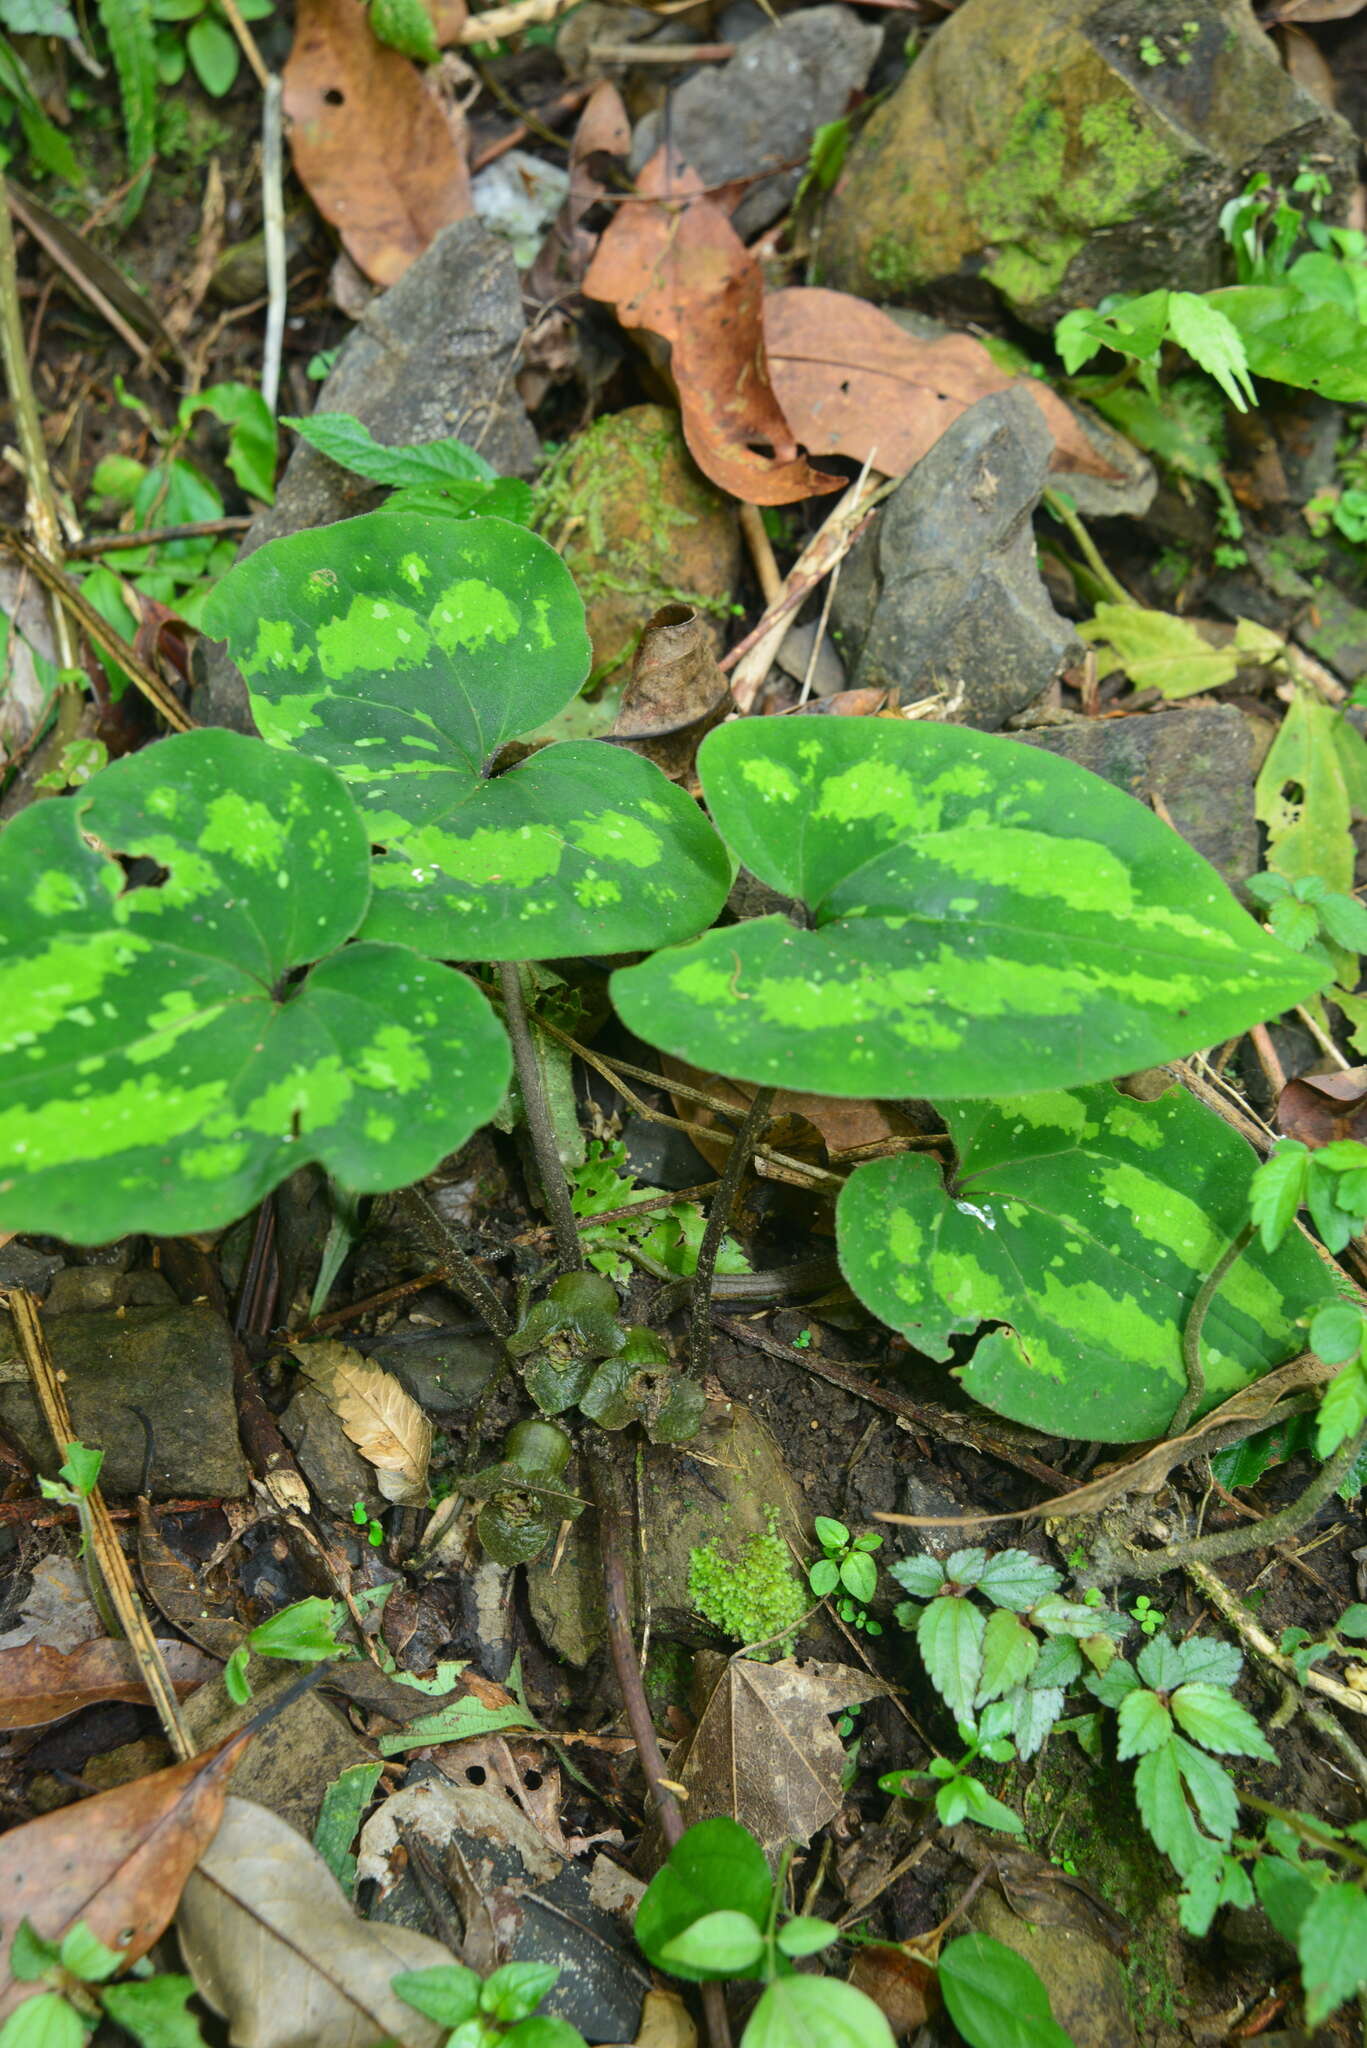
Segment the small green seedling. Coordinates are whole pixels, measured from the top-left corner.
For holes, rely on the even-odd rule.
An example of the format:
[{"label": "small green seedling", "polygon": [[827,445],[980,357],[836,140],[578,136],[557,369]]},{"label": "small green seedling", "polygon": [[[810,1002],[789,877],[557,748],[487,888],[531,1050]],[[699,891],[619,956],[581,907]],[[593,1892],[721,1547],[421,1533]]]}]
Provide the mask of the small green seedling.
[{"label": "small green seedling", "polygon": [[[236,82],[241,62],[240,47],[218,0],[151,0],[151,18],[160,25],[156,37],[156,69],[163,86],[175,86],[183,77],[188,63],[206,92],[215,98],[223,98]],[[274,0],[236,0],[243,20],[254,21],[266,18],[274,11]]]},{"label": "small green seedling", "polygon": [[[9,1973],[17,1983],[47,1986],[15,2007],[0,2027],[0,2048],[81,2048],[106,2017],[146,2048],[205,2048],[197,2020],[187,2008],[196,1986],[188,1975],[155,1975],[148,1959],[134,1961],[100,1941],[84,1921],[78,1921],[57,1941],[45,1939],[24,1919],[16,1928],[8,1959]],[[115,1983],[108,1980],[126,1969],[136,1981]]]},{"label": "small green seedling", "polygon": [[1164,1614],[1153,1605],[1147,1596],[1140,1595],[1129,1612],[1146,1637],[1151,1637],[1162,1629],[1165,1619]]},{"label": "small green seedling", "polygon": [[[1249,1202],[1251,1220],[1240,1240],[1246,1243],[1256,1229],[1265,1248],[1285,1240],[1302,1203],[1308,1208],[1316,1229],[1331,1253],[1340,1251],[1367,1227],[1367,1146],[1355,1140],[1337,1140],[1313,1150],[1296,1140],[1282,1139],[1252,1177]],[[1310,1323],[1310,1348],[1323,1360],[1340,1368],[1323,1393],[1316,1418],[1315,1449],[1324,1460],[1367,1426],[1367,1356],[1364,1352],[1364,1311],[1357,1301],[1336,1297],[1316,1311]]]},{"label": "small green seedling", "polygon": [[813,1529],[824,1555],[808,1567],[808,1582],[813,1595],[820,1600],[836,1594],[836,1610],[842,1620],[870,1635],[882,1634],[882,1625],[870,1617],[866,1607],[876,1594],[878,1570],[871,1554],[880,1548],[884,1539],[880,1534],[866,1534],[855,1538],[843,1523],[825,1516],[816,1516]]},{"label": "small green seedling", "polygon": [[384,1541],[384,1530],[379,1521],[372,1517],[364,1501],[358,1499],[353,1503],[351,1514],[353,1524],[365,1530],[367,1542],[373,1547],[380,1547]]},{"label": "small green seedling", "polygon": [[766,1986],[746,2025],[739,2048],[789,2048],[789,2044],[839,2041],[842,2048],[893,2048],[893,2034],[878,2005],[854,1987],[838,1979],[795,1970],[796,1963],[832,1947],[841,1937],[834,1923],[808,1916],[789,1917],[782,1912],[791,1849],[784,1852],[777,1877],[771,1875],[763,1850],[745,1828],[723,1816],[687,1828],[648,1887],[636,1911],[635,1937],[651,1964],[689,1982],[706,1982],[737,1978],[758,1980]]},{"label": "small green seedling", "polygon": [[553,1989],[561,1973],[556,1966],[531,1962],[507,1963],[482,1980],[475,1971],[455,1962],[397,1974],[390,1986],[402,2001],[448,2030],[448,2048],[584,2048],[583,2035],[560,2016],[537,2013],[537,2007]]},{"label": "small green seedling", "polygon": [[246,1704],[252,1694],[246,1673],[251,1654],[309,1664],[351,1655],[347,1646],[337,1643],[336,1632],[345,1612],[339,1603],[313,1596],[286,1607],[252,1630],[243,1644],[233,1651],[224,1669],[224,1684],[230,1698],[237,1704]]},{"label": "small green seedling", "polygon": [[1367,907],[1357,897],[1331,890],[1321,877],[1312,874],[1291,880],[1273,870],[1252,876],[1247,883],[1249,893],[1269,910],[1269,924],[1276,935],[1294,950],[1303,951],[1316,942],[1327,941],[1353,956],[1367,952]]},{"label": "small green seedling", "polygon": [[1024,1824],[1014,1812],[992,1796],[971,1769],[980,1757],[997,1765],[1015,1760],[1019,1752],[1010,1736],[1014,1710],[1006,1701],[996,1700],[983,1709],[977,1728],[962,1722],[957,1731],[966,1748],[957,1762],[941,1756],[933,1757],[925,1770],[895,1770],[879,1778],[881,1790],[902,1797],[924,1796],[933,1786],[937,1819],[948,1828],[967,1818],[1004,1833],[1022,1834]]}]

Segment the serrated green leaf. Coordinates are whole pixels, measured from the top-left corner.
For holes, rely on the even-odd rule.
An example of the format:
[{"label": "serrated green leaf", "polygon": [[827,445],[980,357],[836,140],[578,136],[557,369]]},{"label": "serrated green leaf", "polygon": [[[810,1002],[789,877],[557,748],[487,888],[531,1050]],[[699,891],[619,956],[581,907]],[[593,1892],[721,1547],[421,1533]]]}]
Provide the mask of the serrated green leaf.
[{"label": "serrated green leaf", "polygon": [[951,2020],[970,2048],[1071,2048],[1069,2037],[1053,2018],[1048,1991],[1028,1962],[1013,1949],[987,1935],[975,1932],[957,1937],[947,1944],[940,1955],[938,1981]]},{"label": "serrated green leaf", "polygon": [[[103,770],[69,798],[30,806],[0,835],[0,957],[9,999],[0,1038],[4,1109],[0,1109],[0,1211],[8,1226],[98,1243],[135,1229],[175,1235],[232,1221],[294,1169],[315,1159],[351,1190],[380,1191],[417,1180],[497,1110],[511,1069],[506,1041],[485,1000],[466,978],[397,947],[356,944],[330,954],[299,984],[292,972],[341,945],[363,915],[370,886],[365,830],[333,773],[229,731],[200,731],[165,740]],[[155,863],[163,878],[129,886],[113,852]]]},{"label": "serrated green leaf", "polygon": [[1305,1197],[1309,1180],[1309,1151],[1299,1140],[1279,1140],[1270,1157],[1253,1172],[1249,1190],[1249,1213],[1258,1229],[1264,1250],[1270,1253],[1281,1244]]},{"label": "serrated green leaf", "polygon": [[1070,762],[1039,754],[1024,767],[1014,743],[954,726],[848,719],[738,721],[710,733],[699,752],[699,771],[714,823],[749,870],[809,908],[811,930],[774,915],[726,928],[614,975],[613,998],[626,1023],[649,1042],[717,1072],[841,1095],[924,1093],[938,1099],[985,1093],[1008,1075],[1029,1076],[1034,1087],[1074,1084],[1165,1058],[1243,1029],[1321,986],[1329,972],[1266,936],[1180,838],[1130,798]]},{"label": "serrated green leaf", "polygon": [[1367,331],[1354,308],[1316,299],[1290,284],[1234,287],[1205,294],[1206,305],[1228,318],[1242,339],[1249,368],[1254,374],[1318,393],[1323,398],[1351,403],[1367,401]]},{"label": "serrated green leaf", "polygon": [[1168,1710],[1156,1693],[1141,1688],[1129,1692],[1120,1704],[1118,1712],[1118,1755],[1122,1761],[1157,1750],[1170,1741],[1172,1734],[1172,1721]]},{"label": "serrated green leaf", "polygon": [[982,1668],[976,1704],[980,1706],[1005,1694],[1028,1679],[1038,1659],[1039,1641],[1017,1614],[1005,1608],[998,1608],[987,1618],[982,1645]]},{"label": "serrated green leaf", "polygon": [[989,1556],[976,1576],[975,1587],[997,1607],[1024,1613],[1039,1600],[1057,1591],[1061,1583],[1061,1574],[1021,1548],[1008,1548]]},{"label": "serrated green leaf", "polygon": [[1232,682],[1238,671],[1238,660],[1233,648],[1212,646],[1192,621],[1164,612],[1134,605],[1104,602],[1097,605],[1094,618],[1078,626],[1079,635],[1090,645],[1109,651],[1111,659],[1102,663],[1103,675],[1118,667],[1137,689],[1154,687],[1172,701]]},{"label": "serrated green leaf", "polygon": [[204,2038],[197,2019],[188,2007],[196,1988],[191,1977],[177,1974],[160,1974],[142,1982],[124,1982],[107,1987],[100,2000],[108,2016],[144,2048],[204,2048]]},{"label": "serrated green leaf", "polygon": [[917,1554],[898,1558],[889,1564],[888,1569],[891,1577],[907,1592],[917,1599],[927,1600],[933,1597],[945,1582],[945,1571],[939,1560],[927,1554]]},{"label": "serrated green leaf", "polygon": [[1168,333],[1207,373],[1214,377],[1237,410],[1242,412],[1257,404],[1257,394],[1250,377],[1248,361],[1240,331],[1209,296],[1174,290],[1168,298]]},{"label": "serrated green leaf", "polygon": [[1227,1688],[1235,1685],[1243,1666],[1243,1656],[1235,1644],[1210,1636],[1193,1636],[1172,1646],[1175,1652],[1174,1677],[1168,1684],[1198,1682]]},{"label": "serrated green leaf", "polygon": [[1031,1683],[1009,1696],[1012,1712],[1012,1735],[1021,1761],[1029,1761],[1038,1753],[1064,1709],[1065,1693],[1062,1687],[1040,1687],[1036,1682],[1037,1674],[1033,1674]]},{"label": "serrated green leaf", "polygon": [[1135,1795],[1140,1817],[1151,1838],[1183,1877],[1198,1868],[1210,1852],[1211,1843],[1197,1828],[1184,1792],[1174,1739],[1140,1758],[1135,1774]]},{"label": "serrated green leaf", "polygon": [[1321,921],[1329,937],[1337,944],[1355,953],[1367,952],[1367,906],[1354,897],[1330,892],[1316,906]]},{"label": "serrated green leaf", "polygon": [[1219,1841],[1227,1844],[1232,1838],[1238,1815],[1238,1796],[1228,1771],[1214,1759],[1180,1736],[1174,1736],[1172,1744],[1173,1754],[1181,1777],[1195,1806],[1198,1817],[1208,1831]]},{"label": "serrated green leaf", "polygon": [[1307,2023],[1312,2029],[1320,2026],[1339,2005],[1367,1985],[1367,1895],[1357,1885],[1336,1884],[1324,1889],[1309,1905],[1300,1924],[1297,1943],[1305,1994]]},{"label": "serrated green leaf", "polygon": [[[332,460],[369,480],[409,492],[438,493],[448,508],[465,513],[478,512],[529,525],[533,503],[530,487],[518,479],[502,479],[476,450],[456,438],[392,447],[376,442],[362,423],[347,414],[316,414],[306,418],[286,417],[281,421]],[[385,508],[390,514],[400,509],[398,500],[391,500]],[[415,509],[413,499],[404,499],[404,509]]]},{"label": "serrated green leaf", "polygon": [[370,21],[377,38],[415,61],[428,64],[437,63],[440,53],[431,16],[423,0],[371,0]]},{"label": "serrated green leaf", "polygon": [[[838,1198],[837,1239],[842,1271],[861,1301],[923,1352],[945,1359],[953,1339],[989,1321],[1010,1325],[983,1339],[958,1377],[972,1397],[1014,1420],[1058,1434],[1114,1443],[1162,1435],[1187,1385],[1180,1338],[1196,1291],[1246,1219],[1252,1152],[1227,1124],[1180,1089],[1142,1105],[1104,1086],[1072,1093],[945,1105],[959,1161],[951,1196],[934,1159],[910,1154],[857,1166]],[[1297,1233],[1270,1255],[1251,1247],[1231,1269],[1205,1320],[1206,1408],[1293,1355],[1303,1344],[1299,1318],[1334,1291],[1325,1267]]]},{"label": "serrated green leaf", "polygon": [[1286,945],[1297,951],[1302,951],[1315,940],[1319,932],[1320,918],[1315,906],[1289,897],[1272,903],[1269,920],[1274,934]]},{"label": "serrated green leaf", "polygon": [[8,2015],[0,2030],[1,2048],[83,2048],[89,2034],[80,2016],[65,1998],[57,1992],[47,1992],[27,1999]]},{"label": "serrated green leaf", "polygon": [[981,1680],[985,1616],[969,1599],[959,1596],[941,1596],[932,1600],[923,1612],[917,1630],[917,1642],[929,1678],[957,1721],[971,1723],[973,1703]]}]

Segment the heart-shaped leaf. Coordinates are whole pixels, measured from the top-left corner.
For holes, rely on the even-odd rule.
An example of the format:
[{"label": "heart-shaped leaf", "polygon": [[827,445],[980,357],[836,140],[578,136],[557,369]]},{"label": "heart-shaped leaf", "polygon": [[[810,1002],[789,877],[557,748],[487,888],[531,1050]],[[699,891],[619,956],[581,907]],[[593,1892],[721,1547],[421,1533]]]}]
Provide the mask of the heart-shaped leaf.
[{"label": "heart-shaped leaf", "polygon": [[710,923],[725,899],[731,876],[724,850],[691,800],[645,759],[604,743],[575,742],[546,749],[493,781],[483,772],[503,741],[535,729],[574,697],[590,666],[582,602],[559,556],[537,536],[502,520],[433,518],[388,510],[272,542],[235,567],[212,594],[206,628],[225,637],[247,680],[264,737],[326,761],[343,775],[383,856],[375,868],[376,895],[364,936],[416,945],[436,958],[536,960],[578,952],[626,952],[689,937]]},{"label": "heart-shaped leaf", "polygon": [[1139,803],[1073,763],[1022,751],[1012,741],[946,725],[851,719],[751,719],[714,730],[698,754],[703,790],[718,830],[754,875],[805,905],[810,930],[775,915],[723,929],[614,975],[613,998],[627,1025],[650,1042],[711,1071],[833,1095],[972,1095],[1082,1083],[1153,1063],[1222,1039],[1309,997],[1328,972],[1261,932],[1205,861]]},{"label": "heart-shaped leaf", "polygon": [[[1074,1092],[952,1104],[945,1111],[959,1159],[951,1192],[933,1159],[910,1154],[857,1167],[840,1195],[837,1220],[840,1261],[849,1284],[871,1310],[931,1357],[948,1358],[951,1338],[997,1320],[1011,1326],[984,1338],[959,1376],[973,1398],[1013,1419],[1061,1436],[1119,1443],[1162,1435],[1187,1386],[1181,1333],[1198,1287],[1245,1221],[1254,1154],[1236,1132],[1178,1087],[1151,1103],[1138,1103],[1104,1085]],[[1305,1341],[1296,1321],[1334,1293],[1328,1270],[1295,1232],[1271,1255],[1254,1243],[1231,1268],[1207,1314],[1201,1348],[1207,1384],[1203,1410],[1290,1357]]]},{"label": "heart-shaped leaf", "polygon": [[[171,1233],[210,1228],[240,1215],[288,1173],[314,1159],[352,1190],[386,1190],[418,1179],[497,1110],[511,1067],[506,1040],[484,999],[466,978],[400,947],[366,943],[335,951],[362,920],[370,891],[367,834],[346,791],[331,770],[230,732],[197,731],[161,742],[98,773],[69,799],[30,806],[0,836],[0,967],[8,994],[0,1036],[0,1226],[98,1242],[135,1230]],[[329,953],[297,986],[286,978]]]}]

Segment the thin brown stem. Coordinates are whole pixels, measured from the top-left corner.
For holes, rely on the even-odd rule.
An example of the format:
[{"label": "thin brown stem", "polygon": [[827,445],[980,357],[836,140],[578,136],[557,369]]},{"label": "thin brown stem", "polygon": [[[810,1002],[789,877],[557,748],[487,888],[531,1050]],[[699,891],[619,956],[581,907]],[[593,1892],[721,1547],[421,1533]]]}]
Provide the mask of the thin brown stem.
[{"label": "thin brown stem", "polygon": [[1119,1572],[1123,1579],[1151,1574],[1157,1565],[1163,1572],[1195,1563],[1206,1564],[1269,1547],[1294,1535],[1312,1519],[1336,1491],[1367,1442],[1367,1422],[1325,1462],[1299,1496],[1282,1509],[1253,1524],[1217,1532],[1155,1552],[1129,1551],[1133,1564]]},{"label": "thin brown stem", "polygon": [[717,1257],[745,1168],[751,1157],[755,1140],[768,1119],[774,1096],[773,1088],[759,1088],[751,1102],[726,1159],[699,1248],[690,1301],[690,1321],[688,1346],[690,1370],[700,1378],[710,1367],[712,1290]]},{"label": "thin brown stem", "polygon": [[628,1519],[622,1505],[619,1472],[610,1456],[592,1461],[591,1480],[598,1515],[598,1534],[610,1655],[632,1735],[667,1844],[672,1847],[685,1830],[677,1798],[665,1782],[667,1774],[652,1719],[632,1634],[627,1578]]},{"label": "thin brown stem", "polygon": [[541,1182],[543,1198],[554,1233],[562,1271],[582,1270],[584,1259],[568,1185],[553,1126],[526,1006],[522,967],[517,962],[500,962],[498,966],[507,1026],[522,1095],[528,1131]]}]

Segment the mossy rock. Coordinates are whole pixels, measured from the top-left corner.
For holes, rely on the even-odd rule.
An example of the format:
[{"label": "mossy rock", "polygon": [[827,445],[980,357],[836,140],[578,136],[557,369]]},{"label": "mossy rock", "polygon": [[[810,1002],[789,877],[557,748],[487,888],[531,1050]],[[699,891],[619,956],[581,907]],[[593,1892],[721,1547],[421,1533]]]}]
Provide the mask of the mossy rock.
[{"label": "mossy rock", "polygon": [[1112,292],[1142,292],[1176,282],[1193,290],[1219,283],[1224,249],[1217,216],[1255,170],[1288,184],[1305,157],[1330,174],[1340,200],[1350,191],[1357,145],[1346,123],[1318,103],[1283,71],[1243,0],[982,0],[965,0],[856,142],[822,223],[817,281],[867,296],[903,302],[928,287],[980,278],[998,289],[1021,317],[1041,327]]},{"label": "mossy rock", "polygon": [[[740,566],[737,507],[702,476],[689,456],[675,411],[646,404],[600,419],[568,449],[546,480],[538,523],[542,534],[557,545],[584,598],[594,656],[587,701],[579,699],[546,728],[545,737],[585,737],[611,726],[616,703],[599,692],[599,684],[620,685],[642,628],[654,612],[667,603],[690,603],[715,619],[718,646]],[[593,699],[604,706],[601,718],[592,712]]]},{"label": "mossy rock", "polygon": [[[698,1436],[680,1445],[644,1446],[640,1493],[643,1528],[637,1570],[629,1576],[638,1633],[648,1610],[653,1634],[697,1647],[717,1640],[693,1610],[688,1585],[692,1551],[712,1542],[731,1555],[751,1536],[767,1534],[775,1518],[778,1533],[807,1551],[805,1508],[775,1441],[748,1408],[723,1401],[710,1405]],[[549,1648],[564,1660],[582,1667],[604,1642],[604,1622],[596,1518],[587,1514],[574,1523],[558,1564],[552,1569],[550,1551],[528,1569],[528,1590],[533,1620]]]}]

